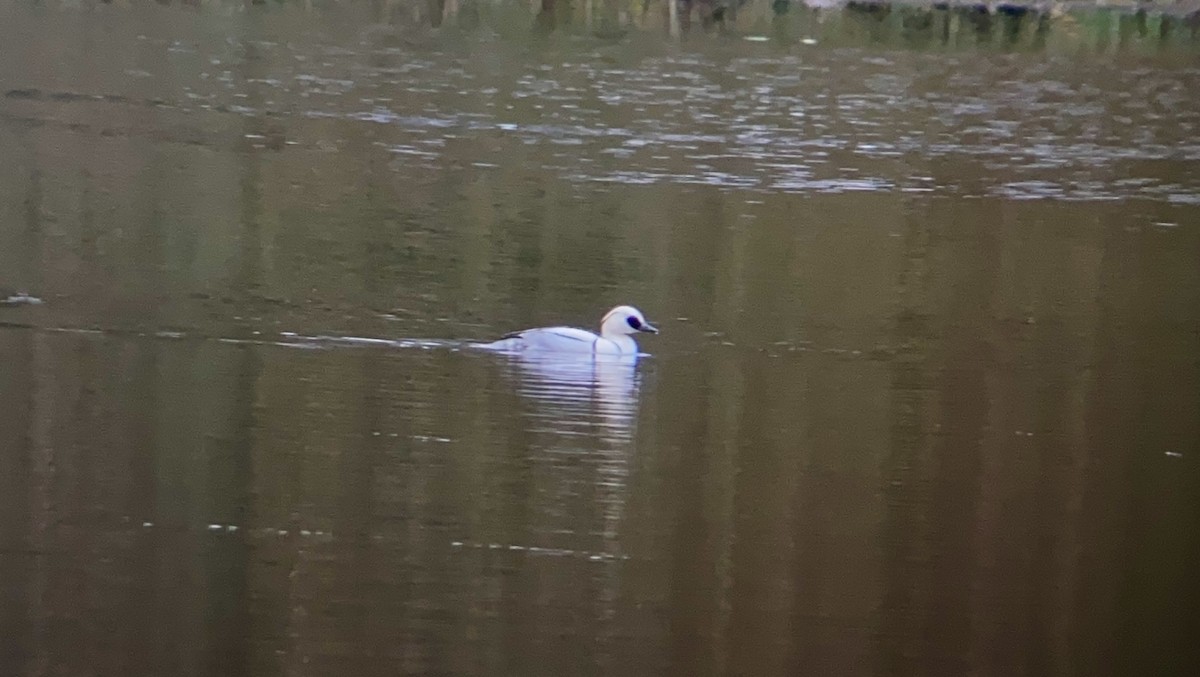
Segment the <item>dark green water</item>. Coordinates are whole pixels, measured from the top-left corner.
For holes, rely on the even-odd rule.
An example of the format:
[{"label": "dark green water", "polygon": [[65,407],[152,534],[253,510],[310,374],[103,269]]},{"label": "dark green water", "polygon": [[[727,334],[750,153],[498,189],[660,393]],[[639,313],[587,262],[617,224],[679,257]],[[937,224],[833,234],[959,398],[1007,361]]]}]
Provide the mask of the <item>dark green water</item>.
[{"label": "dark green water", "polygon": [[[28,3],[0,8],[0,294],[27,292],[44,303],[0,305],[0,675],[998,675],[1177,675],[1194,666],[1200,507],[1200,62],[1194,50],[1047,45],[1044,49],[892,44],[848,29],[827,43],[696,33],[674,46],[653,30],[614,39],[493,29],[433,31],[403,14],[299,5],[65,8]],[[461,345],[541,323],[592,326],[609,306],[634,302],[662,329],[635,368],[508,360]]]}]

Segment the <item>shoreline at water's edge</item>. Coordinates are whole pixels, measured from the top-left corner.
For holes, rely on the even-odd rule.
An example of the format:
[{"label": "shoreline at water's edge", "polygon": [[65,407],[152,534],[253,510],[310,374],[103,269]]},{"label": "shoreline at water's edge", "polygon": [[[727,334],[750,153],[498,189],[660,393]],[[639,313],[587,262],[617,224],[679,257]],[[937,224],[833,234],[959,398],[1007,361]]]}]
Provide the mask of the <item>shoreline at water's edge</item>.
[{"label": "shoreline at water's edge", "polygon": [[1200,14],[1200,0],[1190,0],[1183,2],[1157,2],[1145,0],[930,0],[794,0],[794,4],[812,8],[842,9],[852,7],[892,6],[934,10],[957,9],[986,9],[992,13],[1011,11],[1060,12],[1107,10],[1114,10],[1132,14],[1141,12],[1182,17]]}]

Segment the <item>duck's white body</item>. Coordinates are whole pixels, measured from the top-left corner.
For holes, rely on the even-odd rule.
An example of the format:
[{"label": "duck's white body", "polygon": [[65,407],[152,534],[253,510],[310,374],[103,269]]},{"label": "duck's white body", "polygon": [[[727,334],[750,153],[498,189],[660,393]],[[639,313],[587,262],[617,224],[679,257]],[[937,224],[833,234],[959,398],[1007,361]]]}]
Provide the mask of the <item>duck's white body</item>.
[{"label": "duck's white body", "polygon": [[568,327],[535,328],[513,333],[498,341],[486,344],[486,347],[507,352],[522,352],[530,350],[614,355],[625,354],[635,354],[639,351],[636,342],[628,336],[605,337],[586,330]]},{"label": "duck's white body", "polygon": [[631,334],[639,332],[657,333],[657,329],[645,321],[641,312],[630,306],[618,306],[607,313],[601,323],[600,334],[572,327],[549,327],[528,329],[507,335],[500,340],[480,346],[489,349],[508,352],[543,351],[581,354],[634,355],[638,354],[638,346]]}]

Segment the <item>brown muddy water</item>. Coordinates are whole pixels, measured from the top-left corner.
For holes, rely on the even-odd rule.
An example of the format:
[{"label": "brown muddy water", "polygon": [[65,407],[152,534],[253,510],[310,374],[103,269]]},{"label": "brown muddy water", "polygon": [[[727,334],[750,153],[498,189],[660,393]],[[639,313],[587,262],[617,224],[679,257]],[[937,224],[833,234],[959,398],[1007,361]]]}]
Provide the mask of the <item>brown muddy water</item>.
[{"label": "brown muddy water", "polygon": [[[0,306],[0,675],[174,675],[1194,675],[1200,520],[1200,58],[1194,49],[882,45],[868,39],[760,41],[715,31],[672,44],[657,30],[604,38],[510,27],[436,30],[351,7],[6,4],[0,15],[0,300],[26,293]],[[662,329],[635,365],[510,359],[466,347],[517,328],[546,324],[593,325],[609,306],[635,303]]]}]

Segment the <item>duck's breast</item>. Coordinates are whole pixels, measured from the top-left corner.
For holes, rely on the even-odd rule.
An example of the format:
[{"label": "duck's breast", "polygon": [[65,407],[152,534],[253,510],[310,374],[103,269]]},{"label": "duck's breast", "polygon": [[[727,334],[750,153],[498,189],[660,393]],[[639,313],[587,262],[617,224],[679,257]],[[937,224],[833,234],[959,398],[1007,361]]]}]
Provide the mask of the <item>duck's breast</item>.
[{"label": "duck's breast", "polygon": [[603,337],[599,337],[593,347],[593,352],[597,354],[612,355],[636,355],[638,351],[637,344],[631,337],[620,336],[615,338]]}]

